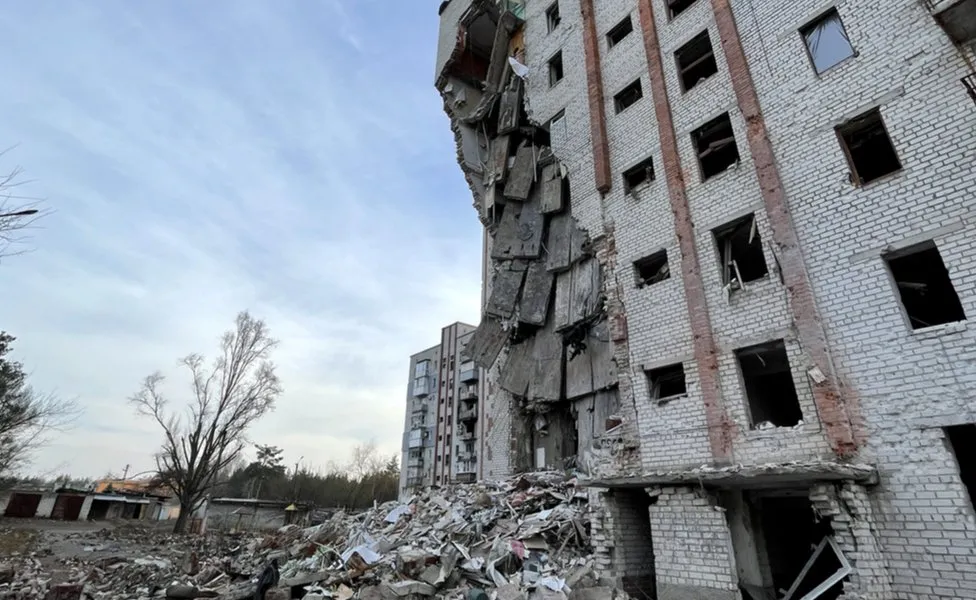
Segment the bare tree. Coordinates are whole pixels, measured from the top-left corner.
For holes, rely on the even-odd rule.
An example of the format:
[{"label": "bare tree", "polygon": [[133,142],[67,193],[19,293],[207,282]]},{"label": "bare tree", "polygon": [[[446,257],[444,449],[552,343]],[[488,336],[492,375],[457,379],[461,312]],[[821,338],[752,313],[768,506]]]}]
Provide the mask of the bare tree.
[{"label": "bare tree", "polygon": [[184,532],[192,512],[197,509],[219,474],[233,464],[246,444],[246,432],[253,423],[273,409],[275,401],[282,391],[270,354],[277,344],[263,321],[255,319],[245,311],[237,315],[235,331],[229,331],[222,337],[220,354],[208,369],[202,356],[193,354],[180,361],[190,372],[192,380],[190,399],[180,407],[172,407],[159,389],[164,377],[158,372],[146,378],[140,391],[129,399],[141,414],[151,417],[163,429],[164,441],[156,458],[158,474],[176,495],[180,503],[180,513],[173,532]]},{"label": "bare tree", "polygon": [[[0,173],[0,258],[21,253],[27,249],[21,246],[27,239],[26,231],[30,229],[36,221],[49,212],[40,208],[41,203],[39,199],[27,196],[22,192],[23,186],[31,182],[22,178],[23,170],[19,167],[15,167],[4,173]],[[10,149],[0,151],[1,159]]]},{"label": "bare tree", "polygon": [[15,338],[4,332],[0,332],[0,476],[9,476],[11,472],[28,463],[32,453],[47,442],[51,433],[68,427],[80,413],[74,401],[64,400],[52,394],[40,394],[27,384],[27,378],[20,363],[5,359]]},{"label": "bare tree", "polygon": [[361,480],[382,471],[385,465],[385,460],[379,454],[375,441],[371,441],[361,443],[354,447],[352,453],[352,461],[349,466],[349,471],[354,478]]}]

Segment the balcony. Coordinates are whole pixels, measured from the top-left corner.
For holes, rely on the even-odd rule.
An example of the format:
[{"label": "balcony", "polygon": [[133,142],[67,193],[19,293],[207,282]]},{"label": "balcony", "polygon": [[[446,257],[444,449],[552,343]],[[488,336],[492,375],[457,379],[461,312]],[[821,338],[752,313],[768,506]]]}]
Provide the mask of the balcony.
[{"label": "balcony", "polygon": [[408,477],[406,480],[406,487],[414,488],[423,486],[425,482],[423,477],[419,476],[415,477]]},{"label": "balcony", "polygon": [[426,396],[431,393],[431,385],[429,376],[424,376],[420,377],[416,377],[413,382],[412,389],[412,396],[416,398]]},{"label": "balcony", "polygon": [[478,369],[472,361],[468,361],[461,364],[460,369],[459,380],[463,383],[477,381],[479,377]]},{"label": "balcony", "polygon": [[459,483],[474,483],[476,480],[476,473],[473,466],[471,471],[461,471],[459,470],[454,480]]},{"label": "balcony", "polygon": [[976,0],[923,0],[926,7],[939,24],[956,44],[964,45],[976,41]]},{"label": "balcony", "polygon": [[477,420],[478,416],[478,412],[476,406],[469,408],[463,408],[459,411],[457,416],[458,422],[468,422]]},{"label": "balcony", "polygon": [[457,435],[457,439],[461,441],[471,441],[476,439],[476,435],[473,429],[469,431],[460,431]]},{"label": "balcony", "polygon": [[461,386],[459,390],[459,399],[463,401],[478,401],[478,387],[475,385],[467,385],[465,386]]}]

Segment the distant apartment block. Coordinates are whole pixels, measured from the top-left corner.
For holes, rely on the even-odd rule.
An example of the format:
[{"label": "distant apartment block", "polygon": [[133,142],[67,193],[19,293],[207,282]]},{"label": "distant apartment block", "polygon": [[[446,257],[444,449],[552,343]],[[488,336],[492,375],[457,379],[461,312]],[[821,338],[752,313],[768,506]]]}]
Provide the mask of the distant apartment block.
[{"label": "distant apartment block", "polygon": [[482,371],[463,355],[463,349],[477,327],[459,322],[442,328],[440,344],[411,356],[402,449],[400,495],[407,495],[425,487],[446,485],[452,482],[473,482],[482,476],[480,467],[483,421],[481,397]]}]

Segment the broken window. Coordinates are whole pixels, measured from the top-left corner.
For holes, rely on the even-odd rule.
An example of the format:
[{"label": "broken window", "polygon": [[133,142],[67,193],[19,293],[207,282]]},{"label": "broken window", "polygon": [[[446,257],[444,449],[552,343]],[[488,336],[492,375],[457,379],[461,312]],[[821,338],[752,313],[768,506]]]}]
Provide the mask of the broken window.
[{"label": "broken window", "polygon": [[682,363],[676,364],[646,371],[650,393],[651,400],[662,400],[686,394],[686,383],[685,374]]},{"label": "broken window", "polygon": [[736,144],[729,114],[725,113],[700,127],[691,133],[696,149],[703,181],[721,173],[739,161],[739,155]]},{"label": "broken window", "polygon": [[670,18],[673,18],[680,14],[690,7],[696,0],[667,0]]},{"label": "broken window", "polygon": [[944,428],[946,437],[957,464],[961,480],[967,491],[971,505],[976,509],[976,424],[967,424]]},{"label": "broken window", "polygon": [[717,65],[707,29],[678,49],[675,53],[682,89],[685,93],[695,87],[700,81],[704,80],[718,72]]},{"label": "broken window", "polygon": [[765,260],[761,239],[754,213],[713,230],[719,254],[723,284],[731,291],[743,289],[745,283],[755,281],[767,276],[768,270]]},{"label": "broken window", "polygon": [[550,86],[554,86],[557,83],[562,80],[564,75],[562,57],[561,51],[556,53],[548,62],[549,76],[549,80]]},{"label": "broken window", "polygon": [[776,341],[735,350],[735,355],[740,368],[745,390],[751,427],[755,429],[764,429],[772,427],[791,427],[802,421],[802,413],[792,375],[784,341]]},{"label": "broken window", "polygon": [[560,24],[560,15],[558,2],[551,5],[546,11],[547,26],[548,32],[552,32]]},{"label": "broken window", "polygon": [[852,172],[850,181],[858,185],[863,185],[900,170],[902,166],[882,119],[879,109],[873,109],[838,127],[837,132]]},{"label": "broken window", "polygon": [[937,325],[966,320],[966,316],[938,249],[932,240],[897,252],[885,255],[884,259],[890,271],[906,314],[913,330]]},{"label": "broken window", "polygon": [[630,14],[627,17],[611,29],[607,34],[608,47],[611,48],[618,44],[633,31],[633,26]]},{"label": "broken window", "polygon": [[550,133],[551,139],[554,144],[558,143],[566,139],[567,135],[567,129],[565,117],[565,110],[560,110],[549,122],[548,129]]},{"label": "broken window", "polygon": [[656,283],[668,279],[670,275],[669,268],[668,259],[666,250],[663,249],[646,257],[640,259],[634,263],[637,285],[638,288]]},{"label": "broken window", "polygon": [[614,96],[615,111],[618,114],[638,101],[643,97],[642,88],[640,78],[624,88]]},{"label": "broken window", "polygon": [[653,181],[655,177],[652,157],[648,158],[626,170],[623,174],[624,188],[625,193],[630,193],[637,187],[647,182]]},{"label": "broken window", "polygon": [[836,9],[831,9],[817,19],[800,29],[810,59],[817,74],[821,74],[834,66],[855,55],[854,51],[839,14]]}]

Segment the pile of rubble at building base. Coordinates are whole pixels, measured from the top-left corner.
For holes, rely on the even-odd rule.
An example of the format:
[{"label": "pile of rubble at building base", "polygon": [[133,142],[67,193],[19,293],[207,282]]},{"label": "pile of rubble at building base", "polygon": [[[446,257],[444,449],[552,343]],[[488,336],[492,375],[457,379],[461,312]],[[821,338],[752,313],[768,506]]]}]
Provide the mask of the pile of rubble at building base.
[{"label": "pile of rubble at building base", "polygon": [[597,579],[590,547],[587,496],[572,480],[559,473],[533,473],[496,484],[465,484],[423,492],[404,504],[388,503],[354,517],[340,513],[321,525],[304,530],[286,528],[262,543],[275,549],[264,556],[281,561],[279,587],[288,588],[291,598],[349,600],[391,600],[432,597],[460,600],[524,600],[530,597],[548,600],[564,600],[569,596],[610,598],[623,593],[606,588],[595,589]]}]

